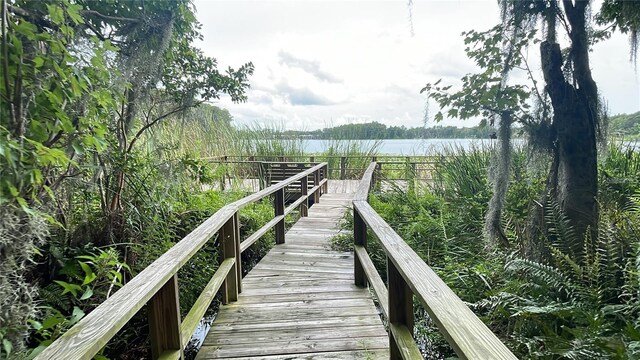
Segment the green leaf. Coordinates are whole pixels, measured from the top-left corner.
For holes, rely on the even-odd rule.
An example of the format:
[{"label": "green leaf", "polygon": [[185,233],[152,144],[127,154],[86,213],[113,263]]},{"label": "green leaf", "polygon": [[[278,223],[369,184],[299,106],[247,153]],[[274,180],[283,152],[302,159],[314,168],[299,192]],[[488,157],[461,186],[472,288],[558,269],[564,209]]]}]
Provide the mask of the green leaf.
[{"label": "green leaf", "polygon": [[33,60],[35,68],[39,68],[43,66],[44,62],[44,59],[42,57],[38,56],[33,59]]},{"label": "green leaf", "polygon": [[70,325],[74,325],[75,324],[82,319],[85,315],[84,311],[82,311],[79,307],[75,306],[74,307],[71,318],[69,319]]},{"label": "green leaf", "polygon": [[85,277],[83,281],[82,286],[86,285],[92,282],[96,279],[97,275],[93,272],[92,268],[86,263],[79,261],[78,262],[85,274]]},{"label": "green leaf", "polygon": [[62,295],[63,295],[67,293],[71,293],[74,297],[77,297],[78,291],[82,291],[82,287],[78,285],[74,284],[71,284],[63,281],[57,280],[53,281],[64,288]]},{"label": "green leaf", "polygon": [[32,327],[33,329],[37,331],[41,329],[43,326],[41,322],[33,320],[29,320],[28,322]]},{"label": "green leaf", "polygon": [[79,300],[85,300],[89,298],[93,295],[93,290],[89,287],[87,286],[85,291],[83,295],[81,296]]},{"label": "green leaf", "polygon": [[81,8],[81,6],[73,4],[72,4],[67,7],[67,14],[76,25],[83,23],[84,23],[83,18],[80,16],[79,11]]},{"label": "green leaf", "polygon": [[3,339],[2,341],[4,352],[6,353],[7,357],[8,358],[12,351],[13,347],[11,342],[7,339]]},{"label": "green leaf", "polygon": [[63,316],[58,312],[50,316],[44,320],[40,329],[41,331],[51,329],[65,320]]}]

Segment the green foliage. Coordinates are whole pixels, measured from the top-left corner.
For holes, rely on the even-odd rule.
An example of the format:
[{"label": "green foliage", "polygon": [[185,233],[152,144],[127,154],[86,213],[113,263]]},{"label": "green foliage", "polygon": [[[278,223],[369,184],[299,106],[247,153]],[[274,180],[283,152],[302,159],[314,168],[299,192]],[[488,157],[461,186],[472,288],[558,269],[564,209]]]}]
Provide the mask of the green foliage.
[{"label": "green foliage", "polygon": [[41,321],[31,320],[30,323],[33,330],[33,340],[39,345],[30,353],[30,357],[35,356],[84,317],[87,312],[99,305],[123,285],[125,275],[131,272],[129,266],[119,259],[119,254],[113,249],[101,250],[97,248],[95,253],[87,252],[81,255],[69,257],[55,251],[49,252],[61,256],[54,259],[59,268],[57,279],[40,290],[40,296],[50,305],[42,307],[41,311],[43,315]]},{"label": "green foliage", "polygon": [[[550,254],[549,263],[527,260],[525,242],[529,213],[544,185],[544,173],[532,167],[524,152],[517,152],[514,158],[512,183],[507,194],[503,222],[511,247],[498,252],[485,248],[481,241],[482,217],[486,210],[489,195],[486,175],[487,153],[479,150],[447,156],[438,163],[434,174],[437,181],[431,186],[408,191],[400,189],[370,195],[370,204],[464,301],[503,339],[520,359],[631,359],[639,356],[640,284],[638,258],[640,254],[640,196],[637,179],[637,152],[615,144],[600,162],[601,182],[599,198],[602,208],[597,238],[579,238],[558,205],[551,202],[545,205],[544,213],[549,227],[545,238]],[[416,322],[415,337],[423,347],[423,354],[437,358],[454,354],[421,307],[417,303],[415,309]],[[369,250],[375,265],[384,279],[385,256],[370,233]],[[347,251],[354,238],[349,234],[334,239],[335,246]],[[579,255],[574,251],[578,246],[583,249]],[[349,217],[345,228],[352,228]]]},{"label": "green foliage", "polygon": [[492,126],[496,115],[508,113],[515,119],[520,121],[526,125],[531,121],[528,111],[530,107],[528,101],[534,89],[520,84],[508,85],[504,77],[513,67],[524,66],[525,60],[521,51],[535,35],[535,31],[528,32],[521,37],[513,39],[503,36],[506,30],[501,24],[487,31],[481,32],[472,30],[463,33],[467,56],[484,70],[478,74],[468,74],[463,77],[461,91],[451,92],[451,85],[441,86],[441,80],[426,85],[421,91],[438,103],[441,109],[433,118],[437,122],[443,120],[445,115],[443,111],[447,108],[446,115],[451,118],[467,119],[480,116],[489,120]]},{"label": "green foliage", "polygon": [[609,133],[613,136],[621,136],[625,138],[636,139],[640,138],[640,111],[632,114],[622,114],[611,116],[608,120],[609,129]]}]

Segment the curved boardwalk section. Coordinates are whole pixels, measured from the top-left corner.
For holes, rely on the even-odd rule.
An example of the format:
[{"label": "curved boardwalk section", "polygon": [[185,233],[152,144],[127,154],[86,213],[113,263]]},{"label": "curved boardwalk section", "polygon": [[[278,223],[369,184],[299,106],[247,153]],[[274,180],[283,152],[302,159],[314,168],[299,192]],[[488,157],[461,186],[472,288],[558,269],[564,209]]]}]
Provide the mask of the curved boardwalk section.
[{"label": "curved boardwalk section", "polygon": [[308,217],[301,218],[286,234],[286,243],[274,247],[252,270],[243,280],[243,291],[236,302],[222,306],[196,359],[231,358],[262,359],[389,359],[388,337],[368,290],[354,285],[353,270],[354,259],[352,253],[331,251],[329,247],[329,238],[338,232],[338,222],[350,206],[353,195],[348,193],[329,193],[322,196],[320,202],[309,209]]}]

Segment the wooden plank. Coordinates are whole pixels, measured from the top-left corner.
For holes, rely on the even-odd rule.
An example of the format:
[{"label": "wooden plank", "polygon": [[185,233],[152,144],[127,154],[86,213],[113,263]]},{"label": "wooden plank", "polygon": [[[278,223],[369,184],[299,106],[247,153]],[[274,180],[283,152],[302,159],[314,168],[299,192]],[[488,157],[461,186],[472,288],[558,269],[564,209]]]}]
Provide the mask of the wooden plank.
[{"label": "wooden plank", "polygon": [[359,288],[352,284],[337,284],[334,286],[311,286],[295,288],[255,288],[247,289],[242,293],[248,296],[259,295],[293,294],[304,293],[308,294],[311,293],[326,292],[330,292],[353,291]]},{"label": "wooden plank", "polygon": [[222,345],[234,345],[249,344],[288,340],[297,341],[306,339],[311,340],[318,340],[342,338],[382,337],[386,337],[387,335],[383,328],[377,325],[375,326],[348,326],[340,328],[331,327],[312,329],[292,329],[275,332],[271,331],[262,331],[252,332],[220,333],[215,336],[207,337],[203,345],[219,346]]},{"label": "wooden plank", "polygon": [[276,354],[286,355],[299,354],[310,352],[356,350],[379,349],[385,349],[387,346],[387,337],[367,337],[357,339],[333,339],[313,341],[308,340],[294,341],[278,342],[263,344],[259,347],[249,347],[240,345],[235,347],[231,346],[222,347],[212,346],[203,346],[198,355],[197,359],[201,359],[221,357],[260,356]]},{"label": "wooden plank", "polygon": [[334,279],[298,278],[300,279],[288,280],[290,279],[276,280],[272,280],[268,282],[264,281],[264,279],[249,281],[245,279],[244,284],[253,288],[286,288],[312,286],[330,286],[336,284],[347,285],[351,283],[349,279]]},{"label": "wooden plank", "polygon": [[370,299],[369,293],[360,290],[358,291],[350,291],[326,293],[310,293],[292,294],[262,295],[247,297],[249,296],[241,296],[235,304],[252,304],[261,303],[261,304],[273,302],[300,302],[298,301],[307,302],[317,300],[349,299]]},{"label": "wooden plank", "polygon": [[298,300],[291,297],[291,301],[256,303],[234,303],[224,306],[225,311],[233,311],[239,309],[247,309],[247,311],[255,308],[264,309],[274,308],[299,307],[307,309],[322,308],[336,308],[352,306],[374,306],[368,297],[362,297],[358,298],[338,299],[303,300]]},{"label": "wooden plank", "polygon": [[374,161],[368,167],[365,171],[361,181],[359,183],[356,191],[354,197],[354,201],[367,201],[369,192],[372,187],[372,183],[373,175],[378,164]]},{"label": "wooden plank", "polygon": [[240,360],[290,360],[294,359],[317,360],[360,360],[364,359],[369,360],[384,360],[388,359],[389,355],[388,349],[368,349],[366,350],[358,350],[330,352],[305,353],[300,357],[293,357],[290,355],[275,355],[263,356],[237,357],[229,358],[227,359]]},{"label": "wooden plank", "polygon": [[279,321],[295,320],[303,318],[308,320],[313,319],[317,319],[336,318],[346,316],[364,316],[376,313],[374,305],[368,306],[352,306],[340,308],[340,312],[336,309],[326,309],[308,308],[304,307],[296,308],[289,306],[283,309],[269,308],[258,309],[254,308],[240,309],[228,309],[218,314],[215,320],[221,323],[241,324],[248,323],[260,323],[262,324],[274,321],[281,322]]},{"label": "wooden plank", "polygon": [[334,327],[369,325],[381,325],[381,321],[378,315],[357,315],[352,316],[336,317],[316,319],[305,319],[287,320],[271,322],[255,323],[242,323],[220,322],[214,322],[216,330],[224,332],[237,330],[250,331],[266,330],[268,329],[278,331],[291,328],[300,329],[309,329],[329,326]]}]

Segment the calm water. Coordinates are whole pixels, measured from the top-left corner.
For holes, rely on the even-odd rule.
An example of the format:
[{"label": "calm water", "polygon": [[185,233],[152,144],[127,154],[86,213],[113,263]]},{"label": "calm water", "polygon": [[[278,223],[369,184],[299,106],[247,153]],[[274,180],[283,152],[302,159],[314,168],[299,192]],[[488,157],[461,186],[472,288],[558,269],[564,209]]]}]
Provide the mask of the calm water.
[{"label": "calm water", "polygon": [[[461,148],[468,149],[474,147],[492,146],[496,140],[484,139],[394,139],[392,140],[345,140],[351,144],[356,143],[360,144],[362,149],[368,149],[375,144],[380,144],[377,148],[378,154],[399,155],[431,155],[439,153],[449,148]],[[338,140],[304,140],[303,143],[305,148],[305,152],[317,153],[326,151],[333,143],[334,146]]]}]

